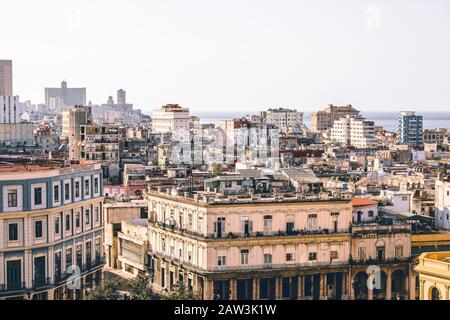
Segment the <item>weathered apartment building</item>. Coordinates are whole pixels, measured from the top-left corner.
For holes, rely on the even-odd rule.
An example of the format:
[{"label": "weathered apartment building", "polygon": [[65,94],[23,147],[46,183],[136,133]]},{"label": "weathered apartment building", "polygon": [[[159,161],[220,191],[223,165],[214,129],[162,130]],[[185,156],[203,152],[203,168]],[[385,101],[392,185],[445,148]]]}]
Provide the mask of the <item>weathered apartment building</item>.
[{"label": "weathered apartment building", "polygon": [[[168,290],[181,281],[190,289],[200,293],[203,299],[400,299],[415,298],[415,275],[410,266],[411,249],[410,244],[411,229],[409,225],[384,225],[375,222],[377,212],[363,221],[352,223],[353,217],[361,207],[354,211],[351,199],[337,199],[318,197],[308,199],[298,195],[271,195],[266,198],[256,194],[248,198],[229,197],[223,198],[211,193],[197,194],[193,196],[179,194],[173,190],[164,192],[148,190],[145,194],[149,207],[148,231],[149,241],[149,271],[153,276],[153,287],[160,292]],[[369,285],[368,279],[379,279],[375,288]]]}]

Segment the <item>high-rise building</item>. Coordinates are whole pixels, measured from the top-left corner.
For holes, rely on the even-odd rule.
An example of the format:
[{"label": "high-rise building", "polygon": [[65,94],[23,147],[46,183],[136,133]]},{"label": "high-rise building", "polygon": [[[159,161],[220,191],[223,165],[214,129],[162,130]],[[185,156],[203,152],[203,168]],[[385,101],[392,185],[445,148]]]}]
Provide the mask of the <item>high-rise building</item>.
[{"label": "high-rise building", "polygon": [[177,104],[169,104],[153,110],[152,117],[152,132],[156,133],[160,133],[173,132],[180,130],[189,130],[189,124],[190,120],[188,108],[183,108]]},{"label": "high-rise building", "polygon": [[126,91],[122,89],[119,89],[117,92],[117,104],[126,104]]},{"label": "high-rise building", "polygon": [[296,127],[301,128],[303,125],[303,113],[293,109],[280,108],[278,109],[270,109],[267,111],[261,112],[261,117],[264,123],[267,124],[274,125],[283,131],[287,131],[288,128]]},{"label": "high-rise building", "polygon": [[12,66],[12,60],[0,60],[0,96],[11,96],[13,95]]},{"label": "high-rise building", "polygon": [[375,133],[374,122],[372,121],[368,121],[362,118],[353,118],[348,116],[335,121],[331,131],[331,139],[346,146],[352,146],[356,148],[377,148],[377,141]]},{"label": "high-rise building", "polygon": [[61,106],[61,105],[65,108],[70,108],[76,105],[86,105],[86,88],[71,88],[67,87],[67,82],[63,81],[60,88],[45,88],[45,102],[47,106]]},{"label": "high-rise building", "polygon": [[13,124],[20,122],[20,120],[19,115],[20,117],[19,97],[17,96],[6,96],[0,95],[0,123],[4,124],[5,123],[10,123],[8,124],[15,123]]},{"label": "high-rise building", "polygon": [[[99,164],[91,162],[68,166],[62,161],[40,159],[36,161],[9,158],[6,162],[2,161],[0,167],[0,225],[2,226],[0,234],[0,299],[60,300],[65,299],[82,299],[86,288],[91,287],[102,279],[101,270],[103,266],[103,225],[102,212],[103,192],[102,173]],[[80,277],[80,286],[69,287],[68,279],[73,273]]]},{"label": "high-rise building", "polygon": [[76,106],[69,111],[68,126],[66,122],[65,127],[69,129],[69,159],[75,161],[79,161],[81,158],[81,148],[82,144],[81,139],[81,126],[91,124],[92,122],[91,109],[87,106]]},{"label": "high-rise building", "polygon": [[315,112],[311,113],[311,130],[316,132],[328,130],[333,126],[335,120],[338,120],[347,116],[356,117],[360,115],[360,112],[352,107],[352,105],[342,106],[335,106],[330,104],[327,108],[322,111]]},{"label": "high-rise building", "polygon": [[423,146],[423,117],[420,115],[416,115],[415,112],[407,111],[403,111],[398,118],[398,135],[397,139],[399,144],[406,144],[414,148],[418,148]]}]

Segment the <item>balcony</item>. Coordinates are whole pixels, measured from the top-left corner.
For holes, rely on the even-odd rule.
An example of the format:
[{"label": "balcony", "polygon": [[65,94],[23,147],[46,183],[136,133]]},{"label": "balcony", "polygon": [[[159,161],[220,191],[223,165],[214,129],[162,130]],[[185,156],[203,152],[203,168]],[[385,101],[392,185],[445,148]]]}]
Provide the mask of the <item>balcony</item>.
[{"label": "balcony", "polygon": [[157,222],[153,220],[149,220],[149,223],[153,225],[162,229],[182,235],[188,235],[204,239],[233,239],[238,238],[261,237],[275,237],[298,236],[313,236],[322,235],[345,234],[350,233],[350,228],[332,229],[324,229],[310,230],[304,229],[294,230],[264,231],[242,232],[227,232],[223,233],[220,237],[215,233],[204,234],[199,232],[192,231],[179,227],[175,225],[170,225],[165,223]]},{"label": "balcony", "polygon": [[33,280],[32,284],[33,288],[40,288],[48,286],[52,284],[50,278],[48,277],[37,277]]},{"label": "balcony", "polygon": [[225,266],[220,266],[209,268],[208,267],[207,271],[212,273],[217,272],[240,272],[263,271],[272,270],[274,271],[296,269],[324,268],[332,267],[347,266],[349,263],[347,259],[343,261],[330,261],[324,262],[312,261],[301,263],[292,263],[276,264],[266,263],[258,265],[247,265]]},{"label": "balcony", "polygon": [[223,234],[220,238],[215,234],[208,234],[206,238],[212,238],[219,239],[223,238],[262,237],[277,237],[300,236],[313,236],[322,235],[345,234],[350,233],[350,228],[344,228],[342,229],[323,229],[311,230],[303,229],[287,231],[286,230],[272,231],[241,232],[237,233],[235,232],[231,232]]},{"label": "balcony", "polygon": [[17,291],[25,290],[26,288],[25,282],[15,282],[17,283],[1,284],[0,285],[0,293],[12,292]]},{"label": "balcony", "polygon": [[349,264],[354,265],[370,265],[391,264],[399,264],[412,262],[410,257],[405,257],[403,258],[395,258],[375,259],[351,259],[349,260]]}]

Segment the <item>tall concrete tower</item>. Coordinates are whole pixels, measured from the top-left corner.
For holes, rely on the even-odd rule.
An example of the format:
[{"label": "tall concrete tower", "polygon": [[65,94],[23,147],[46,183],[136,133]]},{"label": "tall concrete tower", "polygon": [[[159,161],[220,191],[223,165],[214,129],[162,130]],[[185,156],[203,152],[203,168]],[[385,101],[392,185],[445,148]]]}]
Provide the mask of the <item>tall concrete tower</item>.
[{"label": "tall concrete tower", "polygon": [[12,60],[0,60],[0,96],[13,96],[13,92],[12,73]]},{"label": "tall concrete tower", "polygon": [[122,89],[119,89],[117,92],[117,104],[126,104],[126,91]]}]

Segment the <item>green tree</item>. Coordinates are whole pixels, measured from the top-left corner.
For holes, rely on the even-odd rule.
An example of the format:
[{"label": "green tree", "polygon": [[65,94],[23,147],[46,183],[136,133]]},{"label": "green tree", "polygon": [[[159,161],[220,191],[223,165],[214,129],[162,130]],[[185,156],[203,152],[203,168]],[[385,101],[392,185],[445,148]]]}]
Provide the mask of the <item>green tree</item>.
[{"label": "green tree", "polygon": [[92,291],[88,294],[87,299],[90,300],[119,300],[120,297],[119,290],[121,286],[121,282],[119,280],[115,279],[106,279],[98,286]]},{"label": "green tree", "polygon": [[128,289],[130,296],[132,300],[159,300],[160,296],[153,291],[150,284],[150,277],[146,275],[139,275],[131,280],[128,285]]},{"label": "green tree", "polygon": [[168,293],[164,298],[164,299],[169,300],[200,300],[200,295],[197,293],[186,289],[185,285],[181,282],[176,285],[175,285],[173,290]]}]

